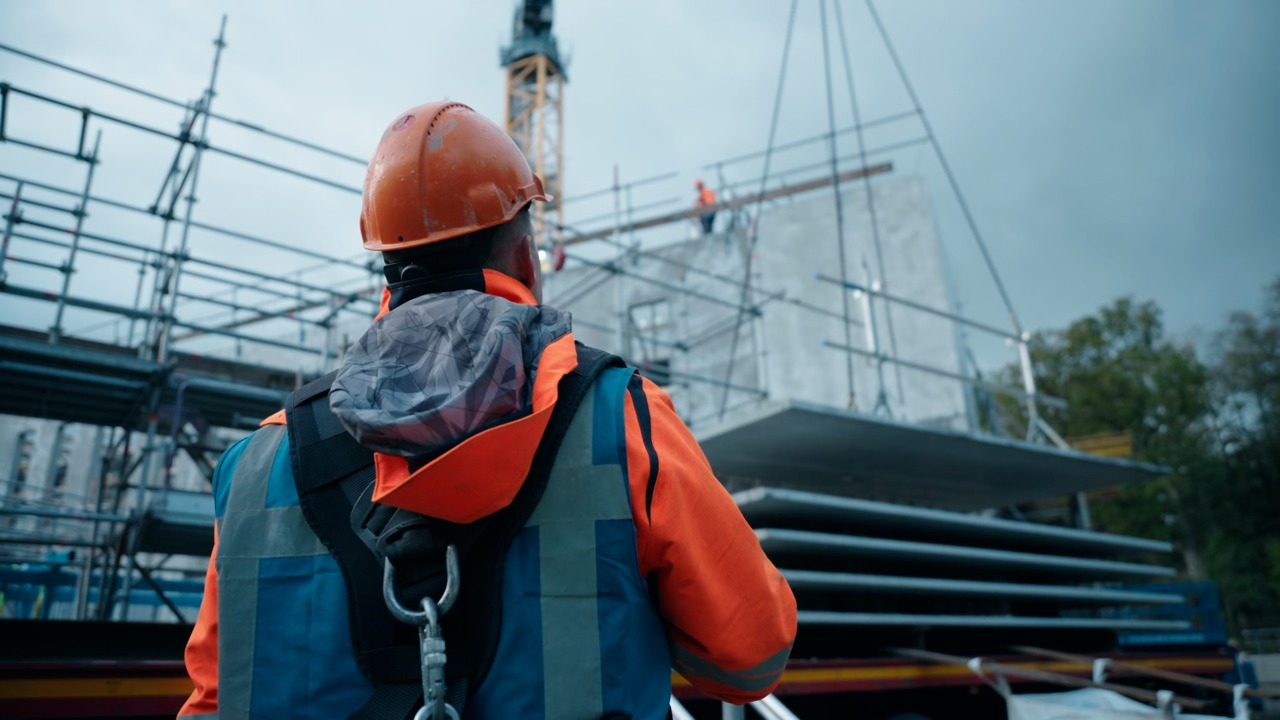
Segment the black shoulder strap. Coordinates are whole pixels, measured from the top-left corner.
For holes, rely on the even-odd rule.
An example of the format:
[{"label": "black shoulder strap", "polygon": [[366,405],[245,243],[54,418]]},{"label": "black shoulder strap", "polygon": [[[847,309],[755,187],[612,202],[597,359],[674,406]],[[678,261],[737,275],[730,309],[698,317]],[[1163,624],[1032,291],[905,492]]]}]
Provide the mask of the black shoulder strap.
[{"label": "black shoulder strap", "polygon": [[285,402],[291,462],[301,507],[308,523],[338,564],[347,590],[349,619],[357,665],[365,676],[379,688],[371,702],[352,717],[410,718],[422,698],[416,633],[414,629],[395,620],[387,610],[379,592],[383,571],[363,544],[350,530],[349,517],[355,492],[374,481],[373,454],[354,441],[330,410],[327,398],[336,370],[295,391]]},{"label": "black shoulder strap", "polygon": [[[327,399],[336,371],[297,390],[286,401],[291,460],[304,517],[340,566],[349,598],[350,624],[358,666],[377,689],[373,698],[352,718],[409,717],[422,699],[417,641],[414,629],[395,620],[386,608],[381,593],[382,563],[352,528],[353,507],[369,504],[367,496],[374,479],[372,453],[355,442],[330,411]],[[441,621],[448,646],[451,703],[458,689],[479,687],[493,659],[501,626],[501,578],[506,549],[539,503],[563,438],[583,398],[605,367],[625,365],[618,357],[577,344],[578,366],[561,380],[557,402],[526,479],[510,506],[471,526],[459,526],[418,516],[442,543],[460,537],[463,547],[461,592],[453,610]],[[434,564],[442,548],[423,548],[425,562]],[[440,568],[424,568],[418,575],[439,575]]]}]

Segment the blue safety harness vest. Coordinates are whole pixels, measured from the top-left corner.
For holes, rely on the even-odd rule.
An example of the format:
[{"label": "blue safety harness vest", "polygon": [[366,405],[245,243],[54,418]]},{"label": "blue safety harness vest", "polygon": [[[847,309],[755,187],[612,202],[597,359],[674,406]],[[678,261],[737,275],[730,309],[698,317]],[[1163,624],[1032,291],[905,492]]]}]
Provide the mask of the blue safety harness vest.
[{"label": "blue safety harness vest", "polygon": [[[670,688],[670,656],[664,628],[639,569],[627,477],[623,400],[631,384],[639,382],[632,369],[600,365],[589,372],[556,432],[554,416],[547,432],[559,441],[545,459],[545,484],[536,481],[538,459],[526,482],[542,486],[528,506],[513,511],[520,521],[505,533],[488,527],[477,542],[477,558],[497,557],[491,579],[464,566],[453,636],[448,635],[453,612],[444,617],[449,657],[462,660],[464,719],[519,718],[577,719],[667,717]],[[291,414],[289,427],[266,426],[228,451],[219,466],[214,485],[219,529],[217,560],[219,600],[219,717],[403,717],[422,696],[413,628],[398,626],[369,597],[381,599],[379,565],[353,532],[315,531],[316,507],[348,514],[361,498],[322,503],[311,495],[326,486],[330,495],[363,484],[365,471],[350,457],[338,457],[321,472],[297,461],[303,446],[319,444],[332,429],[326,403],[311,403],[320,412]],[[485,555],[485,545],[501,544],[496,555]],[[561,401],[574,399],[561,382]],[[348,482],[332,482],[333,473],[343,473]]]}]

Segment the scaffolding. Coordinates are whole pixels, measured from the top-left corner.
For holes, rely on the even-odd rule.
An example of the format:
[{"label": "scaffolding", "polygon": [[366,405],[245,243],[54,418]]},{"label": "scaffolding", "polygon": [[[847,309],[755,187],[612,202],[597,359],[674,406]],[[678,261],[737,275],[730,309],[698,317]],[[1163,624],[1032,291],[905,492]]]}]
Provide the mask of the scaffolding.
[{"label": "scaffolding", "polygon": [[[866,4],[911,101],[906,110],[864,120],[858,105],[839,2],[830,28],[822,0],[821,15],[827,130],[779,143],[778,121],[798,2],[792,2],[767,147],[706,165],[722,199],[710,209],[671,188],[688,185],[677,171],[624,181],[617,165],[607,186],[563,199],[561,96],[565,75],[550,32],[550,2],[522,4],[512,45],[503,51],[508,74],[507,126],[558,202],[540,210],[540,238],[569,253],[564,271],[546,276],[547,302],[574,312],[575,335],[622,356],[670,393],[718,474],[801,599],[802,636],[819,657],[875,627],[920,640],[933,628],[1000,634],[1035,628],[1088,633],[1183,629],[1187,623],[1156,614],[1109,615],[1109,606],[1178,606],[1177,593],[1140,594],[1111,587],[1118,578],[1171,575],[1165,566],[1084,557],[1102,553],[1169,553],[1168,545],[1090,532],[1081,490],[1152,477],[1160,467],[1071,453],[1040,411],[1065,404],[1037,390],[1027,335],[873,4]],[[382,282],[375,261],[327,254],[304,240],[212,221],[196,207],[208,158],[291,179],[352,202],[362,191],[350,177],[366,160],[212,111],[225,39],[225,20],[216,40],[208,85],[186,103],[1,44],[0,50],[165,105],[178,129],[0,80],[0,154],[15,148],[38,160],[3,164],[0,293],[12,301],[0,325],[0,414],[48,421],[16,433],[8,476],[0,480],[0,587],[8,617],[193,621],[212,544],[212,481],[218,454],[278,408],[291,390],[329,370],[377,310]],[[970,318],[956,308],[942,263],[919,271],[933,290],[921,294],[894,264],[910,236],[935,242],[924,184],[898,174],[925,150],[936,158],[1008,315],[1008,325]],[[102,189],[103,158],[126,133],[163,147],[167,159],[155,194]],[[994,517],[998,509],[1039,498],[1071,496],[1069,530]],[[1009,384],[979,374],[966,345],[977,334],[1009,347],[1019,383]],[[346,170],[326,174],[222,141],[242,132]],[[66,484],[73,424],[96,428],[84,458],[93,478],[79,493]],[[854,122],[837,127],[835,35]],[[832,557],[895,564],[880,576],[831,571]],[[66,135],[29,134],[20,121],[38,113],[59,114]],[[956,579],[965,572],[991,573],[1056,575],[1037,584]],[[80,172],[78,185],[23,171],[60,163]],[[817,374],[820,397],[802,397],[790,388],[807,368]],[[752,706],[763,717],[795,717],[772,696]],[[1010,438],[1013,418],[998,415],[1012,405],[1024,425]],[[711,212],[721,227],[704,235],[700,219]],[[48,457],[39,488],[32,480],[41,454]],[[901,213],[920,215],[905,236]]]},{"label": "scaffolding", "polygon": [[[101,427],[91,462],[96,477],[83,494],[56,503],[18,493],[18,450],[0,505],[0,543],[8,562],[30,563],[45,573],[74,563],[80,570],[70,605],[76,618],[125,616],[138,582],[163,599],[166,585],[192,573],[164,573],[171,556],[208,556],[212,502],[207,493],[217,455],[232,440],[278,409],[290,390],[330,369],[344,351],[344,332],[360,333],[377,308],[382,279],[372,259],[325,254],[312,243],[212,221],[196,210],[204,163],[213,156],[251,171],[287,177],[353,203],[361,188],[350,177],[366,160],[214,111],[219,65],[225,46],[225,22],[217,37],[208,84],[195,101],[183,102],[1,44],[6,52],[165,106],[178,130],[122,113],[102,111],[7,81],[0,82],[0,147],[30,152],[34,168],[59,163],[81,169],[80,185],[37,178],[6,162],[0,176],[4,228],[0,264],[0,293],[13,299],[0,331],[0,414]],[[893,422],[908,420],[904,372],[952,383],[963,415],[946,429],[968,434],[1001,433],[1000,423],[976,423],[974,406],[996,394],[1014,399],[1029,419],[1023,439],[1063,446],[1038,409],[1062,403],[1037,391],[1027,342],[970,215],[965,214],[1009,310],[1010,329],[966,318],[947,304],[900,293],[886,273],[883,245],[889,232],[880,198],[902,158],[939,146],[912,91],[910,110],[864,120],[858,112],[838,2],[834,5],[855,122],[837,128],[828,91],[828,132],[779,143],[778,118],[795,15],[793,2],[768,144],[764,150],[718,161],[701,169],[715,179],[722,200],[709,210],[670,190],[682,178],[676,171],[624,182],[617,167],[608,186],[559,201],[552,228],[570,252],[565,274],[548,274],[549,302],[574,311],[578,335],[629,359],[650,377],[701,401],[679,405],[689,425],[714,449],[716,432],[727,454],[750,432],[734,424],[777,403],[779,351],[769,336],[769,323],[819,322],[825,333],[804,337],[803,353],[834,359],[847,377],[847,395],[828,403],[833,409]],[[756,261],[788,207],[836,214],[831,236],[812,239],[839,253],[839,262],[811,266],[799,292],[764,272]],[[126,199],[100,188],[103,156],[124,134],[166,149],[159,191]],[[986,333],[1012,346],[1023,383],[1011,387],[981,376],[961,351],[963,332]],[[904,313],[936,320],[943,336],[954,339],[951,364],[911,357],[904,343]],[[219,135],[246,134],[345,170],[325,174],[223,142]],[[41,112],[73,128],[64,136],[28,135],[18,121]],[[859,275],[846,251],[855,236],[871,240]],[[1116,461],[1112,480],[1147,476],[1152,469]],[[506,50],[509,67],[540,55],[517,43]],[[718,213],[720,231],[702,236],[696,222],[707,211]],[[549,40],[549,15],[545,27],[525,21],[527,40]],[[559,198],[563,179],[556,166],[539,165]],[[807,291],[827,287],[835,302],[814,302]],[[84,549],[73,562],[49,551],[55,547]],[[508,118],[533,118],[524,105],[508,107]],[[175,619],[188,620],[179,604],[161,601]],[[541,53],[555,65],[554,80],[564,82],[559,57]],[[644,304],[627,301],[638,292],[651,295]]]},{"label": "scaffolding", "polygon": [[[825,213],[823,194],[835,191],[857,202],[852,185],[893,178],[894,154],[928,142],[927,138],[897,141],[838,158],[835,174],[814,177],[815,163],[803,159],[829,143],[829,133],[791,142],[774,150],[786,165],[773,171],[761,187],[748,163],[761,161],[761,153],[732,158],[709,166],[722,179],[725,198],[710,209],[728,219],[713,237],[690,237],[695,221],[707,210],[691,205],[637,218],[638,213],[679,203],[679,198],[635,201],[632,191],[643,186],[652,197],[673,185],[674,174],[646,178],[568,199],[567,204],[612,198],[618,210],[587,217],[576,226],[563,226],[568,256],[566,272],[548,277],[548,299],[553,304],[575,310],[575,326],[592,332],[590,338],[649,371],[645,348],[667,348],[665,355],[707,353],[709,345],[728,336],[752,336],[752,328],[771,307],[795,309],[806,317],[833,319],[839,327],[832,336],[807,338],[814,352],[838,352],[865,359],[877,369],[874,386],[858,394],[869,402],[843,404],[846,408],[894,417],[889,395],[904,396],[901,375],[895,379],[885,368],[904,368],[942,378],[968,388],[973,403],[990,396],[1011,398],[1034,420],[1023,439],[1066,445],[1040,416],[1040,407],[1064,407],[1063,401],[1037,391],[1029,349],[1029,335],[961,315],[944,301],[931,304],[889,292],[887,278],[874,272],[864,256],[862,277],[833,275],[830,265],[812,265],[804,279],[838,289],[835,306],[816,303],[789,289],[775,267],[765,274],[746,261],[772,240],[762,228],[782,209],[798,204]],[[911,359],[890,328],[902,313],[941,320],[948,337],[963,331],[988,335],[1012,348],[1023,382],[1013,387],[981,376],[968,361],[956,368]],[[681,312],[690,314],[689,302],[701,305],[705,321],[679,337],[665,337],[668,325],[638,322],[623,308],[600,309],[617,303],[605,296],[626,294],[626,287],[642,287],[683,306]],[[735,376],[742,369],[726,366],[713,373],[693,374],[672,370],[674,378],[723,390],[714,412],[686,420],[720,421],[741,401],[770,394],[763,374],[745,384]],[[912,112],[871,120],[866,127],[908,124],[917,117]],[[724,250],[725,262],[687,259],[709,245]],[[730,355],[751,365],[767,349],[758,348]],[[999,430],[967,419],[962,429],[978,432]],[[853,232],[853,218],[829,226]],[[862,207],[874,215],[876,203],[863,201]],[[860,127],[838,129],[838,135],[854,134]],[[850,298],[850,307],[842,310],[838,299]]]},{"label": "scaffolding", "polygon": [[[909,101],[906,109],[865,120],[860,109],[841,3],[832,3],[833,22],[828,22],[826,1],[819,3],[828,131],[785,142],[777,142],[778,117],[783,101],[798,4],[791,3],[767,148],[708,164],[701,170],[716,178],[722,201],[711,207],[700,207],[679,195],[662,195],[678,177],[673,173],[622,183],[616,165],[611,187],[567,198],[562,205],[592,205],[572,226],[562,226],[563,245],[574,250],[568,261],[572,279],[560,286],[554,277],[548,284],[551,302],[569,308],[582,301],[574,323],[593,332],[591,339],[645,367],[653,348],[669,348],[662,355],[708,353],[708,345],[728,336],[727,361],[710,373],[647,365],[647,369],[720,392],[713,411],[686,417],[690,422],[718,423],[769,398],[768,377],[763,368],[743,374],[742,364],[764,366],[761,318],[767,306],[784,306],[840,321],[829,335],[805,338],[815,353],[842,353],[847,397],[837,407],[893,418],[907,393],[903,373],[932,376],[965,387],[966,418],[955,429],[1005,436],[1016,424],[1023,440],[1068,450],[1068,445],[1041,416],[1044,407],[1063,408],[1065,402],[1038,391],[1030,350],[1031,335],[1024,330],[958,182],[873,3],[867,2],[867,11]],[[885,218],[876,187],[892,176],[897,159],[916,165],[923,150],[935,160],[1008,316],[1008,328],[967,317],[958,311],[951,287],[946,297],[914,298],[886,268]],[[812,242],[832,242],[835,258],[809,269],[811,279],[838,289],[833,306],[811,302],[755,266],[761,243],[776,242],[763,228],[776,208],[824,195],[830,202],[811,201],[810,208],[835,217],[826,234]],[[718,308],[720,313],[681,337],[664,337],[668,325],[637,323],[620,304],[635,286],[645,286],[689,312],[689,301]],[[726,245],[737,245],[740,258],[716,270],[676,258],[701,251],[679,229],[712,212],[728,217],[721,230]],[[939,319],[943,333],[955,338],[956,362],[948,364],[910,356],[910,349],[901,347],[899,323],[913,321],[907,315]],[[975,335],[1011,348],[1019,382],[1012,386],[981,375],[968,348]],[[842,69],[853,124],[836,126],[838,70]],[[859,359],[875,370],[872,379],[855,382]],[[603,317],[597,310],[611,290],[614,307]],[[849,249],[854,236],[866,241],[860,258]],[[1018,407],[1015,418],[994,398],[1007,398]],[[850,204],[860,206],[860,217],[850,217]],[[939,284],[951,285],[944,272]]]},{"label": "scaffolding", "polygon": [[[178,119],[176,132],[164,129],[159,113],[142,120],[124,113],[102,111],[5,80],[0,83],[0,144],[8,158],[0,175],[4,235],[0,249],[0,293],[8,298],[0,332],[0,414],[44,420],[57,429],[48,448],[29,441],[33,430],[22,430],[0,493],[0,543],[10,575],[22,568],[43,579],[33,584],[5,578],[7,615],[104,619],[131,617],[130,603],[153,606],[181,621],[192,621],[200,590],[194,576],[202,562],[184,564],[174,556],[207,557],[212,543],[209,486],[217,456],[227,444],[279,408],[286,393],[331,365],[340,352],[341,328],[363,326],[376,311],[380,286],[374,265],[317,251],[305,238],[274,238],[198,218],[202,163],[212,156],[323,188],[325,192],[358,197],[359,186],[210,140],[220,129],[255,135],[283,148],[336,160],[359,173],[366,160],[214,112],[219,67],[225,45],[225,17],[216,39],[208,85],[194,101],[182,102],[3,44],[0,51],[163,105]],[[124,198],[103,186],[101,168],[107,150],[145,146],[156,157],[171,154],[155,196]],[[81,493],[60,490],[71,425],[98,426],[87,463],[94,476]],[[42,174],[66,177],[78,165],[84,181],[78,186],[42,178]],[[29,472],[47,456],[44,488]]]}]

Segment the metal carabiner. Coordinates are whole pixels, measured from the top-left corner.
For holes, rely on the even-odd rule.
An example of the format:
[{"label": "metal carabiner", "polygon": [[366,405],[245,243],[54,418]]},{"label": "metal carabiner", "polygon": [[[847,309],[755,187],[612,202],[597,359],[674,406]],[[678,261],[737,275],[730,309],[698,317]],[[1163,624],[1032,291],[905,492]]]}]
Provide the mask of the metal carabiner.
[{"label": "metal carabiner", "polygon": [[439,601],[429,597],[422,598],[422,610],[418,612],[410,611],[401,604],[395,594],[394,585],[394,568],[389,558],[384,563],[383,593],[384,600],[393,616],[401,622],[417,626],[419,630],[421,669],[424,704],[414,716],[415,720],[460,720],[457,711],[444,700],[446,688],[444,671],[447,659],[445,645],[439,623],[439,616],[449,610],[457,599],[460,574],[456,547],[451,544],[446,548],[446,586]]},{"label": "metal carabiner", "polygon": [[[415,612],[404,607],[399,601],[394,591],[395,570],[389,558],[384,562],[383,594],[385,603],[393,616],[398,620],[406,624],[421,626],[428,622],[427,611]],[[439,601],[432,601],[439,614],[447,613],[455,602],[459,591],[460,573],[456,546],[450,543],[446,550],[446,586]]]},{"label": "metal carabiner", "polygon": [[413,716],[413,720],[462,720],[458,715],[458,710],[453,710],[453,706],[446,702],[439,703],[440,710],[436,711],[436,714],[430,714],[425,705],[417,709]]}]

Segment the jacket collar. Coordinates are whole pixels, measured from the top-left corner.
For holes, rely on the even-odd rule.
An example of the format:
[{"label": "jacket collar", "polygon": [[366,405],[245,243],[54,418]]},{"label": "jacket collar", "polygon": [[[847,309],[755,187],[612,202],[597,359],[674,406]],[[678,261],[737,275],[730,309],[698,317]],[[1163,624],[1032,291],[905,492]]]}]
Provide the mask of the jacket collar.
[{"label": "jacket collar", "polygon": [[392,310],[411,300],[430,294],[467,290],[473,290],[505,299],[517,304],[538,305],[530,290],[514,278],[492,269],[482,269],[457,272],[399,283],[390,283],[383,290],[379,312],[375,319],[379,319]]}]

